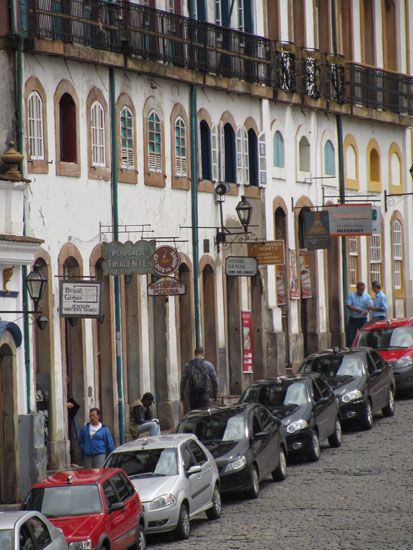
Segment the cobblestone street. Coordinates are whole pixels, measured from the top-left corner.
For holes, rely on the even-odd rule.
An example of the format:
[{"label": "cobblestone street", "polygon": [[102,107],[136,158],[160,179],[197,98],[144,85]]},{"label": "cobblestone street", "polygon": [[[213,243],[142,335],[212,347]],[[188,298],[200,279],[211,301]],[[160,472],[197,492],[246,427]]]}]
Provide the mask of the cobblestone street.
[{"label": "cobblestone street", "polygon": [[152,550],[169,548],[207,550],[267,549],[288,550],[317,550],[321,549],[338,550],[398,550],[413,549],[413,398],[401,397],[396,404],[396,415],[392,418],[377,417],[373,429],[367,432],[352,430],[346,430],[342,448],[334,449],[324,445],[320,461],[314,465],[296,461],[289,466],[287,479],[283,483],[263,482],[258,500],[225,499],[222,517],[218,522],[210,522],[203,518],[193,522],[190,540],[183,542],[174,542],[172,537],[152,537],[148,541]]}]

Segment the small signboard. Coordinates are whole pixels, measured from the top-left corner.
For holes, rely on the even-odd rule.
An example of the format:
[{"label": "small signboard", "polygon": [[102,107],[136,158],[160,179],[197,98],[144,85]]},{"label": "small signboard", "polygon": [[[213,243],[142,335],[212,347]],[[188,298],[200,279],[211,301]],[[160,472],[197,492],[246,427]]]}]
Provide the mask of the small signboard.
[{"label": "small signboard", "polygon": [[370,235],[372,234],[372,208],[371,204],[345,204],[347,205],[328,206],[327,209],[329,213],[330,235],[333,236],[347,236]]},{"label": "small signboard", "polygon": [[103,282],[95,281],[75,280],[60,280],[60,293],[59,315],[63,317],[97,318],[103,316]]},{"label": "small signboard", "polygon": [[156,249],[154,255],[154,264],[155,272],[161,275],[169,275],[175,272],[179,268],[180,262],[180,257],[179,253],[176,248],[169,246],[161,246]]},{"label": "small signboard", "polygon": [[226,258],[226,275],[231,276],[243,276],[252,277],[256,275],[258,271],[258,263],[256,258],[247,256],[231,256]]},{"label": "small signboard", "polygon": [[372,206],[372,234],[381,234],[381,207],[379,206]]},{"label": "small signboard", "polygon": [[134,243],[130,241],[123,243],[118,241],[114,241],[109,243],[103,243],[102,247],[104,260],[102,264],[103,270],[106,274],[113,275],[118,275],[123,274],[130,275],[135,273],[144,274],[154,272],[154,264],[155,240],[141,240]]},{"label": "small signboard", "polygon": [[306,229],[306,242],[308,250],[323,249],[327,249],[331,247],[331,242],[329,224],[329,211],[308,211],[304,213],[304,218]]},{"label": "small signboard", "polygon": [[284,244],[284,240],[276,240],[272,241],[268,241],[257,243],[248,243],[248,255],[257,259],[259,265],[272,265],[283,264],[285,263]]},{"label": "small signboard", "polygon": [[242,329],[242,337],[243,359],[243,373],[253,373],[253,351],[252,328],[252,315],[251,311],[241,311]]},{"label": "small signboard", "polygon": [[147,290],[148,296],[167,296],[184,295],[186,292],[186,288],[184,284],[177,279],[173,277],[163,277],[148,285]]}]

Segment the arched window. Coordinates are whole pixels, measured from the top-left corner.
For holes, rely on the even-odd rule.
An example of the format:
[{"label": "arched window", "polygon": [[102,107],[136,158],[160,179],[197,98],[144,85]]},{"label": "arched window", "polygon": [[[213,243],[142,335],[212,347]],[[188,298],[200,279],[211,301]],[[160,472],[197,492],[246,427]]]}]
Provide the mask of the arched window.
[{"label": "arched window", "polygon": [[187,162],[186,139],[186,129],[184,120],[180,117],[177,117],[175,124],[175,175],[179,177],[187,177]]},{"label": "arched window", "polygon": [[391,186],[402,186],[402,168],[401,161],[399,156],[396,152],[391,155],[390,169],[391,173],[390,182]]},{"label": "arched window", "polygon": [[258,154],[258,142],[256,132],[252,129],[248,129],[248,167],[249,165],[248,176],[249,180],[248,183],[253,186],[258,186],[259,177]]},{"label": "arched window", "polygon": [[44,146],[43,123],[43,104],[42,99],[37,91],[33,91],[29,96],[28,101],[28,139],[30,160],[44,160]]},{"label": "arched window", "polygon": [[310,144],[307,138],[304,136],[300,138],[299,147],[299,170],[302,172],[310,172]]},{"label": "arched window", "polygon": [[324,174],[327,176],[336,176],[335,165],[335,150],[333,145],[331,141],[327,140],[324,147]]},{"label": "arched window", "polygon": [[92,166],[105,167],[105,139],[104,116],[104,111],[102,106],[99,101],[95,101],[92,105],[91,110],[92,150]]},{"label": "arched window", "polygon": [[76,163],[77,161],[76,115],[76,105],[72,97],[69,93],[64,93],[60,99],[59,104],[60,132],[60,161]]},{"label": "arched window", "polygon": [[121,168],[126,169],[134,169],[135,165],[134,154],[134,139],[133,116],[131,110],[125,105],[120,112],[120,123],[121,157],[120,164],[121,162]]},{"label": "arched window", "polygon": [[376,234],[372,234],[369,240],[369,255],[370,281],[379,281],[381,285],[383,285],[382,274],[382,237],[380,232]]},{"label": "arched window", "polygon": [[380,181],[380,160],[379,155],[376,149],[372,149],[370,153],[370,180],[377,182]]},{"label": "arched window", "polygon": [[280,168],[284,168],[285,164],[284,151],[284,140],[280,131],[276,131],[273,139],[274,153],[273,157],[274,167]]},{"label": "arched window", "polygon": [[200,134],[201,154],[201,158],[202,180],[212,180],[211,159],[211,132],[210,128],[208,124],[205,120],[201,120],[200,125]]},{"label": "arched window", "polygon": [[345,156],[347,157],[346,170],[347,179],[352,180],[357,180],[357,154],[355,149],[353,145],[349,145],[346,151],[347,155]]},{"label": "arched window", "polygon": [[370,140],[367,150],[368,174],[368,191],[379,192],[381,191],[381,179],[380,160],[380,156],[377,143],[373,140]]},{"label": "arched window", "polygon": [[348,262],[348,273],[349,275],[348,282],[350,290],[354,290],[359,280],[359,241],[358,237],[352,236],[347,238]]},{"label": "arched window", "polygon": [[225,181],[231,183],[236,183],[236,154],[235,133],[233,128],[230,123],[226,123],[223,129],[224,139],[225,161],[224,169]]},{"label": "arched window", "polygon": [[397,218],[392,225],[392,244],[393,274],[393,287],[396,291],[399,290],[399,291],[403,289],[403,243],[402,224]]},{"label": "arched window", "polygon": [[162,145],[161,124],[159,116],[153,109],[149,114],[148,119],[148,167],[150,172],[162,173]]}]

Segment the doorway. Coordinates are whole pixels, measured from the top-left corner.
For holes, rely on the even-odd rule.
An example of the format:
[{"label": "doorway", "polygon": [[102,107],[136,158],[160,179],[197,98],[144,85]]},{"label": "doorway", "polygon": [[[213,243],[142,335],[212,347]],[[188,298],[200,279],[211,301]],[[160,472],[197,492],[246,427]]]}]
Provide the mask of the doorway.
[{"label": "doorway", "polygon": [[211,266],[207,263],[202,272],[203,305],[203,318],[204,340],[205,355],[208,360],[212,362],[217,370],[217,343],[216,320],[215,282],[215,275]]},{"label": "doorway", "polygon": [[240,299],[240,286],[238,277],[226,276],[227,310],[228,355],[229,367],[229,387],[231,395],[240,395],[242,391],[242,366],[241,343],[241,322]]}]

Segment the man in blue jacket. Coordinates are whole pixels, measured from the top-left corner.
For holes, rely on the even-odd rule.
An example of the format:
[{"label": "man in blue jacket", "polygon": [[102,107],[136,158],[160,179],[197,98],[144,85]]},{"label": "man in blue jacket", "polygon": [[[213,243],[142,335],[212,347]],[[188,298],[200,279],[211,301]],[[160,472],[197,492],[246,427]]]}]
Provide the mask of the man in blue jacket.
[{"label": "man in blue jacket", "polygon": [[101,411],[97,408],[92,408],[89,412],[90,422],[85,424],[81,429],[79,437],[79,444],[83,457],[83,466],[86,468],[102,468],[106,457],[115,447],[112,435],[108,427],[101,422]]}]

